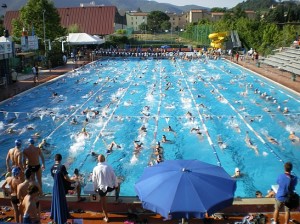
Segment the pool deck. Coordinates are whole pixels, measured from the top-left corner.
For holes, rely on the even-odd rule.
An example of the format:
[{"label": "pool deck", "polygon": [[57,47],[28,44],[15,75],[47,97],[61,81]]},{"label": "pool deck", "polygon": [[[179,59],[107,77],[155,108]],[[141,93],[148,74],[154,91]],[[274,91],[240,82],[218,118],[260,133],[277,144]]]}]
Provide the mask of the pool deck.
[{"label": "pool deck", "polygon": [[296,80],[294,82],[292,79],[292,75],[290,72],[284,71],[274,67],[263,64],[261,64],[258,68],[255,62],[250,59],[249,60],[239,61],[239,65],[263,76],[290,89],[298,93],[300,93],[300,76],[297,76]]},{"label": "pool deck", "polygon": [[[34,87],[42,83],[46,82],[63,74],[81,66],[84,64],[89,63],[89,61],[77,61],[76,64],[69,62],[66,65],[51,69],[52,70],[40,70],[39,78],[39,82],[35,84],[33,81],[33,74],[18,74],[18,80],[16,83],[10,84],[6,86],[0,86],[0,102],[6,99],[13,97],[18,94]],[[297,77],[296,81],[292,81],[292,76],[290,72],[283,71],[264,64],[260,64],[260,67],[257,67],[255,62],[251,60],[239,61],[239,65],[250,70],[255,72],[288,88],[300,94],[300,76]]]},{"label": "pool deck", "polygon": [[[222,214],[226,216],[226,219],[220,219],[212,217],[209,217],[208,222],[204,222],[198,219],[193,219],[189,220],[189,223],[202,223],[233,224],[236,222],[241,222],[243,218],[249,214],[257,215],[258,214],[264,214],[267,218],[267,223],[271,223],[274,204],[274,198],[256,198],[248,199],[236,198],[233,203],[233,205],[215,214]],[[143,209],[140,202],[134,197],[122,197],[122,203],[114,203],[114,198],[108,196],[108,210],[110,223],[120,224],[130,220],[128,217],[134,217],[140,222],[136,221],[135,223],[146,223],[142,221],[147,219],[149,223],[159,223],[172,224],[179,223],[179,220],[164,220],[164,218],[157,214]],[[90,197],[86,196],[86,202],[75,202],[76,198],[72,196],[67,196],[68,206],[73,220],[69,219],[70,223],[75,223],[76,219],[81,219],[84,224],[106,223],[102,221],[103,217],[102,213],[100,211],[100,203],[97,201],[90,201]],[[42,212],[41,215],[41,223],[48,223],[51,221],[49,217],[50,216],[51,196],[45,196],[40,199]],[[4,207],[10,207],[10,200],[7,198],[1,198],[1,211],[5,213],[4,215],[0,215],[0,219],[6,217],[13,216],[13,211],[5,211]],[[293,211],[291,214],[291,219],[298,221],[293,223],[300,223],[300,215],[299,211]],[[284,223],[284,214],[282,211],[279,216],[280,220],[280,223]]]},{"label": "pool deck", "polygon": [[[64,66],[59,67],[49,70],[40,70],[39,83],[35,84],[33,81],[33,75],[19,74],[17,83],[11,84],[6,87],[4,86],[0,86],[0,101],[1,101],[11,98],[20,93],[37,86],[85,64],[88,61],[78,61],[76,64],[68,63]],[[268,223],[270,223],[270,219],[272,215],[274,199],[262,198],[264,199],[241,199],[237,198],[232,206],[222,211],[228,216],[228,220],[219,220],[210,218],[208,223],[232,223],[240,221],[241,223],[242,218],[249,213],[258,214],[262,213],[268,217]],[[149,223],[179,223],[179,221],[164,221],[162,217],[158,215],[142,209],[140,202],[136,201],[136,198],[132,198],[124,197],[122,203],[116,204],[110,199],[108,206],[110,221],[110,223],[124,223],[128,218],[128,211],[134,211],[139,220],[147,219]],[[240,61],[238,65],[253,71],[298,93],[300,93],[300,77],[297,77],[296,81],[293,82],[291,73],[278,70],[269,66],[263,65],[257,67],[254,61]],[[100,211],[100,204],[97,202],[90,202],[88,195],[86,202],[76,203],[74,197],[68,197],[68,204],[71,210],[76,211],[71,215],[75,219],[82,219],[84,224],[103,223],[102,219],[103,217]],[[41,216],[41,223],[47,223],[52,220],[49,219],[50,201],[51,196],[46,196],[41,199],[43,212]],[[4,198],[0,194],[0,206],[10,206],[10,201]],[[300,223],[300,213],[298,211],[292,213],[292,218],[298,221],[294,223]],[[0,219],[9,216],[13,216],[12,211],[6,211],[0,210],[6,214],[4,215],[0,215]],[[189,220],[189,223],[203,223],[205,222],[194,219],[196,220]],[[284,213],[280,213],[280,223],[283,223]],[[76,213],[81,209],[85,213]]]}]

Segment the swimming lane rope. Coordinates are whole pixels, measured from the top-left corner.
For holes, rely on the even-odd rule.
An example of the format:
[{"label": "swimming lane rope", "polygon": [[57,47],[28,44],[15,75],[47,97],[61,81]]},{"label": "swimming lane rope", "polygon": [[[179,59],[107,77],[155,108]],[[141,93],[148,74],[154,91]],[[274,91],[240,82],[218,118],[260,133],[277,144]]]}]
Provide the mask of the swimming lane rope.
[{"label": "swimming lane rope", "polygon": [[199,107],[197,105],[195,98],[192,92],[184,74],[178,62],[176,61],[178,67],[183,77],[186,84],[188,90],[190,94],[190,96],[193,102],[196,106],[196,109],[200,120],[202,124],[202,126],[205,131],[205,133],[207,137],[209,143],[212,149],[217,161],[217,164],[220,166],[222,166],[217,152],[212,141],[208,130],[206,126],[205,121],[202,116]]}]

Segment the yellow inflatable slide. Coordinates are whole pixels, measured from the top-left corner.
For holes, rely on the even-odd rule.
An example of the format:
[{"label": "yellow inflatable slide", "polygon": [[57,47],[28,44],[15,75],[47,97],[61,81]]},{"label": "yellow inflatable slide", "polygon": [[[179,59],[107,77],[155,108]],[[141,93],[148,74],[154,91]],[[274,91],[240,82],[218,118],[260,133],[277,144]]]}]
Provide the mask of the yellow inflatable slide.
[{"label": "yellow inflatable slide", "polygon": [[211,47],[216,48],[222,48],[222,43],[224,42],[225,36],[226,38],[228,36],[228,32],[221,32],[217,33],[213,33],[209,34],[208,38],[211,39]]}]

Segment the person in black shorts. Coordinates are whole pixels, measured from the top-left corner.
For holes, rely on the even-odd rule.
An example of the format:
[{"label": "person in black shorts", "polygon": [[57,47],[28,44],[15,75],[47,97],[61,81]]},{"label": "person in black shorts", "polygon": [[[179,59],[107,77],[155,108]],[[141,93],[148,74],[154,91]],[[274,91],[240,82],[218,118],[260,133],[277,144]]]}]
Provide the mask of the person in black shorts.
[{"label": "person in black shorts", "polygon": [[107,206],[106,197],[107,193],[116,190],[115,194],[116,198],[116,202],[120,201],[118,199],[120,190],[120,186],[117,178],[112,167],[108,164],[105,161],[105,156],[101,153],[98,157],[98,163],[96,167],[94,167],[92,175],[92,181],[94,186],[94,190],[100,195],[100,201],[102,209],[104,216],[103,221],[105,222],[109,222],[107,210]]}]

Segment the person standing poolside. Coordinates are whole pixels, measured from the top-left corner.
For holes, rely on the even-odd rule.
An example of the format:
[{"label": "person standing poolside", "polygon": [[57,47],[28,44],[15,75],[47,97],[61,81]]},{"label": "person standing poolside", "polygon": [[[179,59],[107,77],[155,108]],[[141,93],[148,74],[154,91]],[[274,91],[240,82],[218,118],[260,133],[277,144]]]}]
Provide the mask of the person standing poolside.
[{"label": "person standing poolside", "polygon": [[279,175],[277,179],[277,184],[279,185],[278,190],[275,197],[275,207],[273,216],[273,220],[271,224],[277,224],[278,222],[279,211],[283,206],[285,210],[285,224],[288,224],[290,219],[290,209],[286,206],[285,205],[285,201],[287,197],[288,192],[293,191],[294,191],[297,184],[297,177],[291,174],[293,167],[292,163],[288,162],[284,164],[284,173]]},{"label": "person standing poolside", "polygon": [[13,167],[20,167],[22,171],[23,169],[22,158],[22,154],[21,149],[22,143],[20,139],[16,139],[18,140],[15,140],[15,147],[10,149],[8,152],[6,159],[6,162],[7,172],[9,172],[11,171]]},{"label": "person standing poolside", "polygon": [[17,224],[20,220],[19,204],[19,200],[17,196],[17,189],[18,185],[22,182],[20,178],[20,173],[21,171],[19,167],[14,167],[12,170],[12,176],[8,176],[5,180],[5,181],[1,187],[5,193],[6,189],[6,185],[8,184],[10,188],[11,202],[14,212],[14,218]]},{"label": "person standing poolside", "polygon": [[118,201],[119,194],[120,190],[120,187],[116,176],[114,172],[112,167],[105,162],[105,156],[101,153],[98,157],[98,163],[96,167],[94,167],[92,175],[92,181],[94,186],[94,190],[100,195],[100,201],[102,209],[104,216],[103,220],[107,222],[109,221],[108,217],[107,208],[106,195],[108,192],[112,192],[114,189],[116,192],[116,201]]},{"label": "person standing poolside", "polygon": [[61,164],[62,159],[62,155],[60,154],[56,154],[54,158],[55,159],[55,163],[51,168],[51,176],[52,176],[54,180],[52,194],[51,213],[50,218],[51,218],[53,222],[60,224],[66,223],[68,218],[70,217],[69,211],[68,209],[66,195],[70,189],[71,184],[75,182],[75,181],[70,180],[68,173],[65,166]]},{"label": "person standing poolside", "polygon": [[39,188],[35,185],[30,185],[28,188],[26,196],[25,195],[24,199],[21,204],[24,209],[23,222],[21,222],[25,224],[30,223],[40,223],[40,215],[39,210],[37,205],[39,193]]},{"label": "person standing poolside", "polygon": [[[24,173],[25,173],[25,181],[18,185],[17,190],[17,198],[19,199],[20,203],[20,208],[19,206],[20,212],[22,218],[25,213],[24,212],[24,208],[22,204],[22,202],[26,195],[27,195],[29,186],[34,185],[37,187],[38,187],[39,192],[41,191],[40,187],[38,184],[32,177],[33,176],[31,171],[28,169],[26,169]],[[36,206],[38,209],[38,213],[40,210],[39,202],[37,199],[36,202]]]},{"label": "person standing poolside", "polygon": [[[42,170],[46,169],[45,168],[45,162],[44,157],[42,151],[39,147],[34,146],[35,141],[31,138],[27,141],[29,142],[29,146],[23,150],[23,160],[24,166],[31,170],[31,171],[36,178],[38,182],[41,189],[41,192],[40,192],[42,195]],[[40,165],[40,157],[42,161],[42,165]]]},{"label": "person standing poolside", "polygon": [[35,72],[34,81],[35,83],[38,82],[39,70],[38,66],[37,65],[33,66],[35,67]]}]

